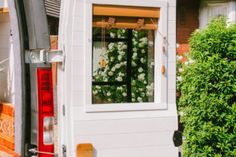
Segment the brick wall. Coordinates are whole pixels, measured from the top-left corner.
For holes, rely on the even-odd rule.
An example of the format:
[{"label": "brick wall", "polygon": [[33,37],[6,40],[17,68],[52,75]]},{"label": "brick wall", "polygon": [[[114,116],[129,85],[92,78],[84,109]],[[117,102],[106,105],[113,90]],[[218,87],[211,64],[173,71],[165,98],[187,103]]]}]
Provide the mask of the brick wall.
[{"label": "brick wall", "polygon": [[199,1],[182,0],[178,0],[177,3],[177,42],[178,46],[177,50],[177,54],[181,55],[182,54],[189,52],[189,48],[188,43],[189,38],[192,32],[199,27]]}]

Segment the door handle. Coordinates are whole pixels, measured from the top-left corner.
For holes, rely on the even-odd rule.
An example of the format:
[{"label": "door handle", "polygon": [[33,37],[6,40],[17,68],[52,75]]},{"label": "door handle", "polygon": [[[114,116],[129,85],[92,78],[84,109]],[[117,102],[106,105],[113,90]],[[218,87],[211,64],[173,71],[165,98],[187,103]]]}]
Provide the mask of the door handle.
[{"label": "door handle", "polygon": [[30,149],[29,148],[29,152],[35,155],[40,154],[50,155],[54,155],[57,156],[57,154],[49,152],[39,151],[34,148]]}]

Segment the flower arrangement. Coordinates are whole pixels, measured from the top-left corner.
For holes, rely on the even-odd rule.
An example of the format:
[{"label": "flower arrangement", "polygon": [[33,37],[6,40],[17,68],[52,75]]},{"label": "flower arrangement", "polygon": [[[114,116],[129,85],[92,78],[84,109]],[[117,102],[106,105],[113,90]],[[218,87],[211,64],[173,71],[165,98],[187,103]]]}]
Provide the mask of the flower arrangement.
[{"label": "flower arrangement", "polygon": [[[126,41],[111,42],[107,43],[104,52],[102,56],[106,62],[105,66],[101,66],[93,71],[93,82],[117,82],[123,85],[93,85],[92,89],[93,95],[93,102],[98,103],[117,103],[128,102],[127,95],[128,95],[127,86],[128,77],[130,77],[131,91],[131,102],[149,102],[153,101],[154,89],[154,55],[149,55],[153,46],[153,42],[148,40],[148,31],[140,31],[132,30],[132,44],[131,51],[133,52],[128,52],[128,45]],[[109,38],[126,39],[128,30],[124,29],[108,29],[109,34]],[[131,76],[127,76],[127,53],[131,53],[131,70]]]}]

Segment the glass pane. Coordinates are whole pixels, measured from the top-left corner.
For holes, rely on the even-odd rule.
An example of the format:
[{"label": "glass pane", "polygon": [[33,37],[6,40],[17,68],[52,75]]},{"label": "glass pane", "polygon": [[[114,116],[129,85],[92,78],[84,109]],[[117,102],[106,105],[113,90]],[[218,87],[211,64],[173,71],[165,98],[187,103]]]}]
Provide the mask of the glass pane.
[{"label": "glass pane", "polygon": [[146,102],[154,102],[154,35],[154,31],[150,30],[141,30],[113,29],[109,29],[93,28],[93,66],[92,64],[93,72],[93,104],[118,103],[127,102],[131,103]]},{"label": "glass pane", "polygon": [[93,38],[98,39],[100,39],[104,37],[104,35],[106,39],[125,39],[127,36],[127,30],[125,29],[111,29],[101,28],[97,28],[93,27]]},{"label": "glass pane", "polygon": [[153,102],[154,100],[154,32],[152,31],[143,30],[141,31],[137,31],[133,30],[132,32],[133,34],[132,43],[132,87],[131,85],[132,91],[132,102]]},{"label": "glass pane", "polygon": [[92,93],[93,97],[92,96],[93,100],[92,99],[93,104],[97,104],[112,103],[122,103],[127,102],[127,90],[126,86],[118,86],[100,85],[93,85]]},{"label": "glass pane", "polygon": [[98,41],[100,42],[95,41],[97,42],[93,42],[93,81],[100,82],[112,82],[116,81],[121,82],[125,81],[126,79],[127,53],[127,44],[124,42],[105,42],[105,43]]}]

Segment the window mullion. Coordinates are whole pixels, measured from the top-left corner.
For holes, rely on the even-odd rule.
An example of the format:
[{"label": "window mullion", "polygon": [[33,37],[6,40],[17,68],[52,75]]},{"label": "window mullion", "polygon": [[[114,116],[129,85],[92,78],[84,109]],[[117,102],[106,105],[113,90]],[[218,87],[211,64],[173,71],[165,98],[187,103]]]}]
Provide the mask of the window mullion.
[{"label": "window mullion", "polygon": [[130,28],[128,31],[127,49],[127,102],[132,102],[132,96],[131,83],[132,79],[131,81],[132,73],[131,65],[132,61],[132,31]]}]

